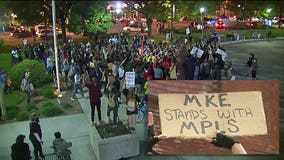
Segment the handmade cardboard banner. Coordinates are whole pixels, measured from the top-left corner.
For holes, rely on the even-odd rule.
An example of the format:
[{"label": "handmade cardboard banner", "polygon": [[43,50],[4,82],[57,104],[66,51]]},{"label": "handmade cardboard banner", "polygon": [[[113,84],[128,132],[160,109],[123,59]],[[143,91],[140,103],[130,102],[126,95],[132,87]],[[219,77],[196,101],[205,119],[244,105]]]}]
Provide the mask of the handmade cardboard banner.
[{"label": "handmade cardboard banner", "polygon": [[243,136],[262,135],[267,134],[267,130],[266,121],[262,98],[262,93],[259,91],[252,91],[248,92],[235,92],[194,94],[158,94],[159,102],[159,112],[160,116],[162,133],[170,137],[183,136],[190,138],[195,138],[214,137],[216,134],[216,130],[225,131],[225,135],[236,136]]},{"label": "handmade cardboard banner", "polygon": [[126,72],[125,75],[125,79],[126,87],[127,89],[135,87],[135,72]]}]

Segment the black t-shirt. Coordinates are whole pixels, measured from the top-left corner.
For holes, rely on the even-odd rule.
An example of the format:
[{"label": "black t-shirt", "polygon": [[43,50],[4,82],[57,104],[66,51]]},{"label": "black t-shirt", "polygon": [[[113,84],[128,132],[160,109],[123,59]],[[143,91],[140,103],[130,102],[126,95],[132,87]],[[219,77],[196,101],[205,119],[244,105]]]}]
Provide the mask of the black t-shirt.
[{"label": "black t-shirt", "polygon": [[38,133],[39,137],[42,138],[42,133],[40,125],[36,122],[30,122],[30,136],[34,136],[34,133]]}]

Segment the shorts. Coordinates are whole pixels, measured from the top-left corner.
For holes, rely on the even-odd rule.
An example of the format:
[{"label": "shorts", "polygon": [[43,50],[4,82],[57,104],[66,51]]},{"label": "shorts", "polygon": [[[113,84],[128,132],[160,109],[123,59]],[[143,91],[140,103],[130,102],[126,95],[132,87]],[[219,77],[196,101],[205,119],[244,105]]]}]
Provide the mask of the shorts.
[{"label": "shorts", "polygon": [[138,113],[138,109],[136,107],[134,111],[131,111],[127,110],[127,115],[137,114]]}]

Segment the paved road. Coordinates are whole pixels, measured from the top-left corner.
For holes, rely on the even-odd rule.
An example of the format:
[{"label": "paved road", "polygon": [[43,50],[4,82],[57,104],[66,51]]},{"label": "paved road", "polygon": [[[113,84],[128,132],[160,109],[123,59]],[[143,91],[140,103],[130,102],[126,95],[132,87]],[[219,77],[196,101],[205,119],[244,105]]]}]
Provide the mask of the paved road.
[{"label": "paved road", "polygon": [[[284,98],[282,90],[284,86],[283,80],[284,64],[282,61],[284,58],[283,49],[284,51],[283,41],[277,40],[271,41],[261,41],[224,44],[230,60],[232,61],[234,66],[239,70],[244,72],[245,68],[244,66],[248,55],[250,52],[254,52],[259,61],[260,71],[258,74],[258,79],[280,79],[280,103],[281,127],[281,134],[284,129],[284,122],[283,118],[284,114]],[[73,145],[71,148],[72,154],[72,159],[77,160],[95,160],[95,155],[91,148],[89,135],[90,123],[90,108],[88,99],[79,99],[83,112],[84,113],[51,118],[40,119],[43,132],[44,148],[44,153],[52,153],[52,151],[49,147],[53,139],[53,133],[58,130],[62,132],[62,136],[66,139],[72,141]],[[10,145],[15,142],[15,138],[19,133],[27,135],[29,134],[28,125],[28,121],[20,122],[0,125],[0,135],[1,139],[0,144],[0,160],[8,160],[10,156]],[[144,159],[157,160],[161,159],[170,160],[187,160],[191,159],[204,160],[208,159],[213,160],[225,159],[221,156],[200,156],[196,155],[192,156],[146,156],[142,152],[141,155],[130,159]],[[261,160],[272,159],[272,156],[252,156],[248,157],[240,156],[236,157],[232,156],[226,156],[226,159],[252,160],[257,159]],[[145,138],[143,134],[144,130],[144,126],[141,124],[137,124],[137,134],[140,140]],[[119,111],[120,119],[125,122],[127,118],[125,112],[125,108],[122,106]],[[30,144],[30,149],[32,149],[32,145],[26,137],[26,142]],[[103,115],[106,115],[106,110],[103,110]],[[105,98],[103,98],[103,103],[106,103]],[[283,152],[283,147],[281,151]]]}]

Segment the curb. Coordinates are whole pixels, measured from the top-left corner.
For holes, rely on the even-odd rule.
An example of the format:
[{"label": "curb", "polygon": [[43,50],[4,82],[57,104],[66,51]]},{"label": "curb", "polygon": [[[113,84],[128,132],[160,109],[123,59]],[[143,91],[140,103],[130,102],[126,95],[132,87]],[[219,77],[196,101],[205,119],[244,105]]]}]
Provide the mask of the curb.
[{"label": "curb", "polygon": [[[245,39],[245,40],[231,41],[219,43],[222,45],[229,44],[238,43],[247,42],[262,41],[266,41],[266,39]],[[272,38],[269,40],[274,40],[272,39],[277,40],[284,40],[284,37],[275,37],[277,38]]]}]

